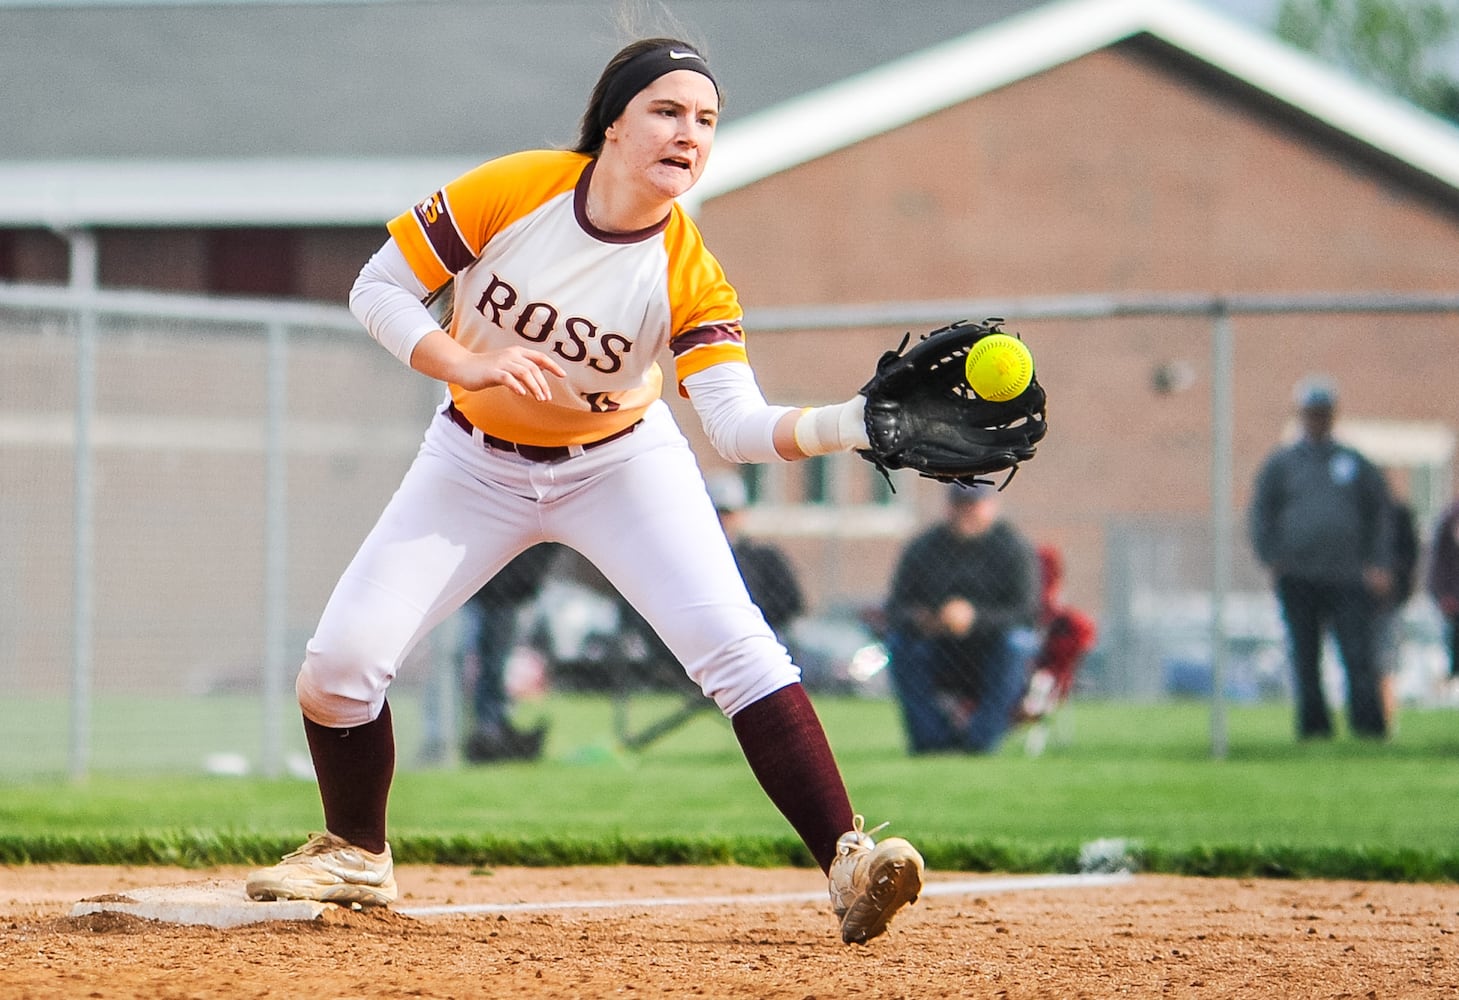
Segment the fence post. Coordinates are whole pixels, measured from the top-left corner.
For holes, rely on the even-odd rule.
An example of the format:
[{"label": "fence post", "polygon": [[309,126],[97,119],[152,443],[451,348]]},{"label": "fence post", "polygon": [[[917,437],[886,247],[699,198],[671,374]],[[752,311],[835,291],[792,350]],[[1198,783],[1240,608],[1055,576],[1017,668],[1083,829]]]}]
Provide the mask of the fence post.
[{"label": "fence post", "polygon": [[1211,515],[1212,563],[1210,625],[1211,664],[1211,708],[1210,731],[1212,757],[1224,760],[1228,751],[1228,734],[1224,692],[1227,660],[1226,599],[1230,584],[1233,535],[1232,501],[1234,398],[1232,383],[1234,363],[1233,333],[1230,315],[1223,301],[1217,301],[1215,309],[1212,336],[1212,414]]},{"label": "fence post", "polygon": [[98,284],[98,255],[96,237],[92,231],[76,230],[65,233],[70,255],[70,286],[80,296],[74,316],[76,336],[76,356],[73,461],[73,628],[68,770],[71,778],[79,782],[89,774],[92,716],[94,581],[94,492],[92,430],[95,402],[95,350],[97,310],[93,295]]},{"label": "fence post", "polygon": [[288,331],[283,321],[275,320],[267,324],[268,357],[266,374],[265,487],[264,633],[261,771],[268,777],[278,777],[283,771],[283,704],[287,651],[287,451],[286,446]]}]

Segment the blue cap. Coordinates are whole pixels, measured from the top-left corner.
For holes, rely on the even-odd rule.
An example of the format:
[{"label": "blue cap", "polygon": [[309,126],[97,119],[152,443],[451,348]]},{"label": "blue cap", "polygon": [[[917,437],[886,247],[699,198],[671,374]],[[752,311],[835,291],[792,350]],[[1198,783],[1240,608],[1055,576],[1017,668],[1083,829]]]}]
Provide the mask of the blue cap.
[{"label": "blue cap", "polygon": [[1305,378],[1297,384],[1294,393],[1295,401],[1299,409],[1333,408],[1337,401],[1337,390],[1332,380],[1326,376],[1314,375]]}]

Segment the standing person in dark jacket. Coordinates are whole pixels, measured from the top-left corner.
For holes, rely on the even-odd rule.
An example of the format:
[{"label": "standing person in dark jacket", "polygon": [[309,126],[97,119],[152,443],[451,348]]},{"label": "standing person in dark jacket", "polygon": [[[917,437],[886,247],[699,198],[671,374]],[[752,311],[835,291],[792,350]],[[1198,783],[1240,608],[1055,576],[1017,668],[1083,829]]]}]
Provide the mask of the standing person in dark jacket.
[{"label": "standing person in dark jacket", "polygon": [[1444,513],[1436,526],[1431,544],[1429,565],[1426,582],[1427,589],[1445,620],[1449,652],[1449,673],[1451,678],[1459,678],[1459,501],[1455,501]]},{"label": "standing person in dark jacket", "polygon": [[1259,471],[1249,513],[1250,538],[1256,556],[1271,572],[1285,623],[1296,694],[1296,727],[1299,738],[1330,738],[1333,726],[1319,678],[1323,632],[1332,629],[1346,676],[1348,718],[1353,734],[1382,739],[1388,732],[1379,694],[1376,655],[1379,604],[1391,587],[1390,497],[1383,474],[1359,453],[1332,438],[1337,393],[1330,380],[1310,377],[1297,385],[1296,399],[1304,434],[1297,442],[1274,450]]},{"label": "standing person in dark jacket", "polygon": [[890,679],[902,713],[911,754],[941,751],[990,752],[998,748],[1013,720],[1027,679],[1030,660],[1037,647],[1038,573],[1033,547],[1012,524],[999,517],[998,494],[993,486],[951,487],[947,519],[912,540],[898,562],[887,604]]}]

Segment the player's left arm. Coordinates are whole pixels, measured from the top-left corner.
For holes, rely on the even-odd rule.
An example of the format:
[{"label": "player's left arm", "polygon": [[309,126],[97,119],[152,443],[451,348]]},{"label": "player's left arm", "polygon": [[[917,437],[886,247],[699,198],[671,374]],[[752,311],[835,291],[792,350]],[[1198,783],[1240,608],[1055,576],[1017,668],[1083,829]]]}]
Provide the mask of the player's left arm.
[{"label": "player's left arm", "polygon": [[[849,403],[811,409],[767,404],[750,365],[740,362],[724,362],[684,377],[681,382],[713,446],[724,457],[733,462],[756,463],[799,460],[810,456],[865,447],[863,396]],[[812,436],[808,439],[803,424],[810,425]]]},{"label": "player's left arm", "polygon": [[749,363],[738,296],[691,220],[677,210],[665,235],[668,253],[673,335],[669,341],[681,390],[691,400],[714,447],[728,460],[742,463],[788,461],[868,446],[863,415],[865,400],[860,396],[833,407],[805,408],[767,405]]}]

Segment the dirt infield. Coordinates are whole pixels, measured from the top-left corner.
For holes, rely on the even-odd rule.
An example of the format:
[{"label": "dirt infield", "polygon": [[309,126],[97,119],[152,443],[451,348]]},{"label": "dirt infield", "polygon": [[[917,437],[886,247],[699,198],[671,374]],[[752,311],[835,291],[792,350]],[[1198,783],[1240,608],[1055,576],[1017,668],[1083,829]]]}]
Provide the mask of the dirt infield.
[{"label": "dirt infield", "polygon": [[[68,915],[80,898],[208,877],[239,878],[243,871],[35,866],[0,868],[0,998],[352,998],[685,997],[841,1000],[857,997],[1105,998],[1114,996],[1225,998],[1453,998],[1459,990],[1459,887],[1339,882],[1243,881],[1140,876],[1115,885],[1008,892],[929,894],[897,920],[889,934],[865,947],[840,946],[825,903],[769,900],[730,904],[715,898],[817,893],[825,887],[816,872],[719,868],[464,869],[401,867],[401,908],[629,900],[623,906],[575,906],[472,915],[409,916],[398,912],[335,912],[312,924],[260,924],[224,930],[161,924],[117,914]],[[928,884],[970,881],[976,876],[931,872]]]}]

